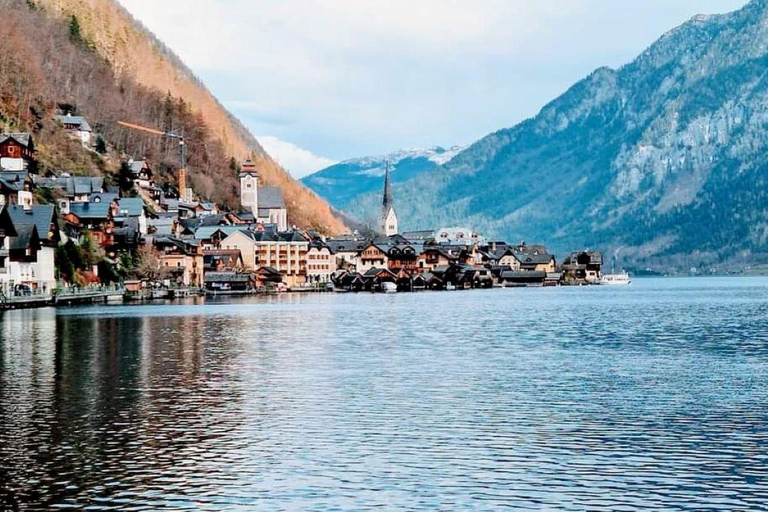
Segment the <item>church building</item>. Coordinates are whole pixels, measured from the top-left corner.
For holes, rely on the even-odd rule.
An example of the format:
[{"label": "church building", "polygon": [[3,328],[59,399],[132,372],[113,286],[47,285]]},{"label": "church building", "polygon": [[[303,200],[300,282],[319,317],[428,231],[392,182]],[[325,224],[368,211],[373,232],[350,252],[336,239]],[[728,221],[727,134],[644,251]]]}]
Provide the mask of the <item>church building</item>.
[{"label": "church building", "polygon": [[259,187],[259,177],[255,163],[249,158],[241,164],[240,179],[240,203],[245,210],[251,212],[256,222],[275,225],[278,231],[287,231],[287,210],[283,200],[281,191],[276,187]]}]

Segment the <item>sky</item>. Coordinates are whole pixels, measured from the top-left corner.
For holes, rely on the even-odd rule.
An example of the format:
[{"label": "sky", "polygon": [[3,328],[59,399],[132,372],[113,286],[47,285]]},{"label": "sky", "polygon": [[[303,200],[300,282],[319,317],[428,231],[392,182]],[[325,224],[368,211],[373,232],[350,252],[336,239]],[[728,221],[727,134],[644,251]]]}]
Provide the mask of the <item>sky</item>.
[{"label": "sky", "polygon": [[747,3],[740,0],[498,0],[119,0],[130,12],[178,54],[228,109],[242,120],[267,150],[297,178],[347,158],[387,153],[402,148],[465,145],[499,129],[509,127],[537,113],[546,104],[599,66],[618,67],[632,60],[663,34],[697,14],[727,13]]}]

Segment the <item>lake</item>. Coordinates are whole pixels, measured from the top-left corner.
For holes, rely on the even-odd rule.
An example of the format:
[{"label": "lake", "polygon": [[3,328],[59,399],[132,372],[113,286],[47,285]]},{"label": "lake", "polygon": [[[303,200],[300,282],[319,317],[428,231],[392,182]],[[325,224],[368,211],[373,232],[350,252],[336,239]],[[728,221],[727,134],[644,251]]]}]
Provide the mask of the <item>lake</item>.
[{"label": "lake", "polygon": [[629,287],[538,288],[384,295],[318,294],[221,299],[162,305],[111,305],[0,312],[0,510],[159,510],[320,510],[613,509],[756,510],[768,504],[768,279],[760,278],[638,279]]}]

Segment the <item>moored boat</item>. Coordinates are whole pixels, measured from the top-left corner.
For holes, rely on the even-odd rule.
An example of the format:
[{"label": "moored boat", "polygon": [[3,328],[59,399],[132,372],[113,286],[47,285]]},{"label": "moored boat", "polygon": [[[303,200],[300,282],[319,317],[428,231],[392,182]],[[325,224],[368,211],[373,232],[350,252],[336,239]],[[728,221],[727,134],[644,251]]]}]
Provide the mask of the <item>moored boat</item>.
[{"label": "moored boat", "polygon": [[385,293],[396,293],[397,291],[397,286],[395,283],[389,282],[382,282],[381,285],[381,291]]},{"label": "moored boat", "polygon": [[605,285],[627,285],[631,284],[630,275],[625,271],[619,273],[615,273],[607,274],[603,275],[598,284]]}]

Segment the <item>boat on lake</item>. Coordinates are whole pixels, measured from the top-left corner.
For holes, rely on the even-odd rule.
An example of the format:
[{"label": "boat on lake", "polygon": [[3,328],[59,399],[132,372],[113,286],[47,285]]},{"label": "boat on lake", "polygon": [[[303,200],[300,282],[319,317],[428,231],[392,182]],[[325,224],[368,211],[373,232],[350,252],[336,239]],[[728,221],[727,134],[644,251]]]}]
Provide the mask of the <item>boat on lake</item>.
[{"label": "boat on lake", "polygon": [[381,291],[385,293],[396,293],[397,291],[397,286],[395,283],[391,282],[382,282],[381,285]]},{"label": "boat on lake", "polygon": [[605,274],[599,281],[599,285],[627,285],[631,284],[630,275],[625,271],[618,273]]}]

